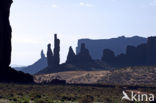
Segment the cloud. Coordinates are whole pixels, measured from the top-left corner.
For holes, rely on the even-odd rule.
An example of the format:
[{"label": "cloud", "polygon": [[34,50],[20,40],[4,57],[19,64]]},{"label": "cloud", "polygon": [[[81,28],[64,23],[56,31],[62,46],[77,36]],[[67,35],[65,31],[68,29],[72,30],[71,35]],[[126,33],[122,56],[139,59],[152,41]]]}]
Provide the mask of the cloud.
[{"label": "cloud", "polygon": [[151,2],[150,5],[155,6],[156,6],[156,0],[155,0]]},{"label": "cloud", "polygon": [[52,4],[52,8],[58,8],[58,5],[54,4]]},{"label": "cloud", "polygon": [[80,2],[80,6],[89,7],[95,7],[95,5],[83,2]]}]

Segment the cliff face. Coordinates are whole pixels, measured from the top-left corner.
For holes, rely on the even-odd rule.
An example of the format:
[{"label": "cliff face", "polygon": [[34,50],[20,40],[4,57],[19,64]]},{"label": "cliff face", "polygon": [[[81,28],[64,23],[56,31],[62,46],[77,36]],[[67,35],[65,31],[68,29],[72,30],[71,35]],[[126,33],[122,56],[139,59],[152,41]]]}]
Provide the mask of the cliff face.
[{"label": "cliff face", "polygon": [[[125,54],[121,54],[117,56],[112,55],[115,53],[113,51],[109,50],[109,53],[103,53],[103,56],[102,61],[107,62],[105,63],[111,64],[115,66],[137,66],[135,65],[139,66],[142,65],[140,66],[146,65],[155,66],[156,64],[156,37],[149,37],[147,41],[147,43],[141,44],[135,47],[136,46],[127,46],[126,52]],[[106,51],[105,49],[104,51]]]},{"label": "cliff face", "polygon": [[12,32],[9,20],[10,11],[10,7],[12,3],[12,0],[0,0],[0,82],[17,82],[28,83],[33,82],[33,78],[32,76],[28,74],[24,74],[23,72],[18,72],[9,67],[11,59],[11,32]]},{"label": "cliff face", "polygon": [[81,63],[79,64],[83,63],[81,64],[88,63],[92,62],[92,58],[91,57],[88,49],[86,48],[85,43],[82,43],[81,46],[80,51],[77,56],[77,63]]},{"label": "cliff face", "polygon": [[12,32],[9,20],[10,9],[11,3],[12,5],[12,0],[1,0],[0,3],[0,71],[8,68],[10,64],[11,58],[11,30]]},{"label": "cliff face", "polygon": [[136,46],[143,43],[146,43],[147,39],[145,38],[136,36],[132,37],[126,37],[122,36],[122,37],[107,39],[94,40],[90,39],[81,39],[78,41],[78,45],[76,49],[76,53],[77,55],[80,51],[81,45],[83,43],[85,43],[86,47],[89,51],[92,58],[93,59],[101,59],[103,53],[101,52],[105,49],[109,49],[113,51],[114,51],[115,55],[118,55],[122,53],[126,53],[126,49],[128,45]]}]

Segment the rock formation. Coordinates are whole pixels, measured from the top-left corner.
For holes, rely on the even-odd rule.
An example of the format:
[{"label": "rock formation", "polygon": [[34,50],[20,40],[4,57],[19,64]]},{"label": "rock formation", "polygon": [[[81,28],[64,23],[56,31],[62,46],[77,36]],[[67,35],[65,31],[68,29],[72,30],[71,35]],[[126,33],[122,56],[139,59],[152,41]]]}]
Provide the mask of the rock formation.
[{"label": "rock formation", "polygon": [[69,49],[69,51],[67,57],[66,63],[71,64],[75,64],[76,62],[76,56],[71,46]]},{"label": "rock formation", "polygon": [[114,52],[113,51],[108,49],[104,49],[102,58],[102,62],[103,60],[104,62],[112,64],[114,62],[115,56]]},{"label": "rock formation", "polygon": [[22,72],[18,72],[9,67],[11,59],[11,32],[12,32],[9,20],[10,11],[10,7],[12,3],[12,0],[0,0],[0,82],[22,82],[24,83],[33,82],[33,77],[27,74],[25,74]]},{"label": "rock formation", "polygon": [[48,67],[53,68],[54,66],[54,58],[53,53],[51,49],[51,44],[48,44],[47,49],[48,47],[47,52],[47,59]]},{"label": "rock formation", "polygon": [[[60,41],[57,37],[57,34],[55,34],[54,37],[54,49],[52,53],[51,46],[52,45],[48,44],[47,57],[48,63],[48,67],[52,69],[55,69],[59,67],[60,57]],[[54,55],[53,53],[54,51]]]},{"label": "rock formation", "polygon": [[126,53],[126,51],[125,51],[127,46],[129,45],[134,46],[136,46],[143,43],[146,43],[147,39],[147,38],[140,37],[138,36],[128,37],[120,36],[122,37],[107,39],[99,39],[95,40],[89,39],[80,39],[78,40],[78,44],[76,49],[76,53],[77,55],[80,51],[81,45],[83,43],[85,43],[86,47],[90,52],[90,54],[92,58],[92,59],[97,60],[97,59],[101,59],[102,55],[102,51],[105,49],[109,49],[115,52],[113,53],[116,55],[118,55],[122,53]]},{"label": "rock formation", "polygon": [[32,75],[37,73],[42,70],[48,66],[47,62],[47,58],[46,58],[44,53],[42,49],[41,54],[41,58],[31,65],[24,67],[19,67],[14,69],[18,69],[19,71],[19,68],[21,72],[22,70],[22,72],[32,74]]},{"label": "rock formation", "polygon": [[80,52],[78,53],[77,58],[77,62],[80,63],[88,63],[93,61],[91,57],[88,49],[86,48],[84,43],[82,43],[81,46]]},{"label": "rock formation", "polygon": [[41,52],[41,58],[46,58],[43,50]]},{"label": "rock formation", "polygon": [[150,65],[156,65],[156,37],[149,37],[147,41],[147,63]]},{"label": "rock formation", "polygon": [[8,68],[10,64],[11,58],[11,32],[12,32],[9,20],[10,11],[10,7],[12,3],[12,0],[1,0],[0,3],[0,67],[1,65],[0,69],[2,70],[3,68],[3,70]]},{"label": "rock formation", "polygon": [[[107,50],[107,52],[103,53],[102,61],[106,62],[106,63],[118,66],[141,66],[148,65],[155,66],[156,64],[156,37],[149,37],[147,43],[143,44],[141,44],[135,47],[133,46],[127,46],[126,51],[126,53],[125,54],[121,54],[114,57],[113,54],[114,56],[113,52]],[[112,61],[113,59],[111,58],[114,58],[114,61]]]},{"label": "rock formation", "polygon": [[55,72],[60,70],[58,70],[60,65],[59,63],[60,61],[60,41],[57,37],[57,34],[55,34],[54,37],[54,47],[53,51],[51,48],[51,44],[48,44],[47,49],[48,47],[47,52],[47,61],[48,67],[45,68],[37,73],[38,74],[43,74]]},{"label": "rock formation", "polygon": [[57,34],[55,34],[54,37],[54,68],[58,68],[60,61],[60,41],[57,37]]}]

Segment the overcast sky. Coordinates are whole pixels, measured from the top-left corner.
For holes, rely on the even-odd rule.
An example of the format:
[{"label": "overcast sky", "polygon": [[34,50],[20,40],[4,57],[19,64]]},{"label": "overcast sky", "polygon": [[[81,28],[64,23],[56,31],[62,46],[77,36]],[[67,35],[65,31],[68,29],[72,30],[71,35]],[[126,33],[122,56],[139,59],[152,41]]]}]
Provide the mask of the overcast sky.
[{"label": "overcast sky", "polygon": [[156,36],[156,0],[15,0],[11,8],[11,16],[10,18],[13,31],[13,37],[12,41],[13,45],[12,60],[12,64],[21,65],[29,65],[33,63],[40,58],[40,52],[43,48],[45,53],[46,53],[48,43],[52,43],[53,48],[53,34],[57,33],[61,41],[61,62],[64,62],[67,55],[68,49],[70,45],[74,47],[74,51],[77,44],[77,39],[81,38],[102,39],[116,37],[124,35],[129,37],[136,35],[145,37],[152,36]]}]

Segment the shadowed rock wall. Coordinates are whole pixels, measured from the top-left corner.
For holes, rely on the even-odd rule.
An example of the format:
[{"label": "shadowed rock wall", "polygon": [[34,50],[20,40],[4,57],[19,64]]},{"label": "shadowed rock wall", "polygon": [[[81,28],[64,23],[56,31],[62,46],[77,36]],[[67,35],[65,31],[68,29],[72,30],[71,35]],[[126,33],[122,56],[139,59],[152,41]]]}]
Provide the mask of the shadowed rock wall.
[{"label": "shadowed rock wall", "polygon": [[9,67],[11,59],[11,32],[12,32],[9,20],[10,9],[11,3],[12,5],[12,0],[1,0],[0,3],[0,71]]},{"label": "shadowed rock wall", "polygon": [[10,11],[10,7],[12,3],[12,0],[0,0],[0,82],[17,82],[28,83],[33,82],[33,78],[32,76],[28,74],[24,74],[23,72],[18,72],[9,67],[11,60],[11,32],[12,32],[9,20]]}]

